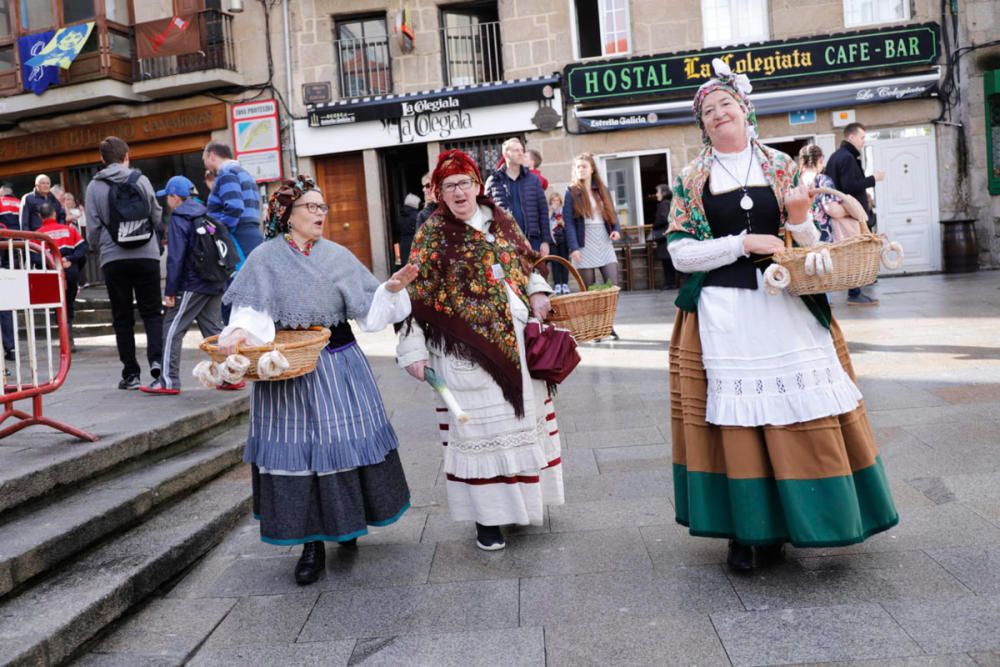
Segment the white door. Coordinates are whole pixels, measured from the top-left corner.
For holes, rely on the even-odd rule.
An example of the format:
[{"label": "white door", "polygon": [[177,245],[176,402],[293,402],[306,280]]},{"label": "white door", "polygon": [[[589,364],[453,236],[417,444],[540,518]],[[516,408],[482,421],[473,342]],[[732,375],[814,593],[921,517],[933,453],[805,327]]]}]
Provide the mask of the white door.
[{"label": "white door", "polygon": [[899,269],[892,271],[882,268],[883,273],[897,273],[939,270],[941,265],[940,237],[937,192],[936,157],[933,135],[871,141],[872,171],[885,171],[886,178],[876,184],[875,197],[878,231],[902,245],[904,252],[904,263]]}]

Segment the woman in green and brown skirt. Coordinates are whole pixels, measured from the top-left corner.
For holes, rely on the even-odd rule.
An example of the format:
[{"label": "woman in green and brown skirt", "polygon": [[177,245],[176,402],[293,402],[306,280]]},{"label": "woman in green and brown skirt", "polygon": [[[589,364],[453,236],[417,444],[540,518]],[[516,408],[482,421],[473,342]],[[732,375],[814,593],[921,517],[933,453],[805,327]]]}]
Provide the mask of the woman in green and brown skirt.
[{"label": "woman in green and brown skirt", "polygon": [[[676,303],[679,308],[670,345],[670,395],[676,518],[695,536],[729,538],[728,565],[741,572],[780,557],[785,542],[800,547],[826,547],[857,543],[899,522],[845,343],[824,295],[801,297],[765,293],[763,275],[772,254],[784,248],[782,237],[787,230],[800,247],[818,244],[820,235],[809,213],[812,200],[806,186],[795,186],[797,166],[790,157],[758,143],[749,82],[716,60],[716,77],[700,87],[694,101],[695,119],[702,131],[706,148],[676,179],[667,245],[677,271],[689,274]],[[832,268],[817,261],[818,271]]]}]

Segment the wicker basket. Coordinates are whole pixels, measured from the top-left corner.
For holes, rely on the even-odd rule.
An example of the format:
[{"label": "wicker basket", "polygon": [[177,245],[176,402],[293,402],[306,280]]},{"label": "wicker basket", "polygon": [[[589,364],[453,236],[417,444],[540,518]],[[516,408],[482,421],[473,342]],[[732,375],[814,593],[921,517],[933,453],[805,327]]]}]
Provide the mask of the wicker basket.
[{"label": "wicker basket", "polygon": [[605,290],[587,291],[585,283],[576,268],[564,258],[548,254],[537,261],[536,266],[545,261],[555,261],[565,266],[572,274],[582,291],[577,293],[555,296],[551,297],[551,311],[546,321],[570,330],[578,342],[584,342],[602,339],[610,335],[613,327],[620,289],[617,285]]},{"label": "wicker basket", "polygon": [[788,270],[790,274],[790,285],[786,288],[789,295],[798,296],[839,291],[862,287],[871,284],[878,277],[881,252],[885,241],[884,237],[871,233],[867,227],[867,215],[854,198],[829,188],[819,188],[815,191],[834,195],[843,199],[848,212],[859,221],[859,233],[849,238],[822,246],[829,251],[833,266],[832,272],[822,275],[807,275],[804,267],[806,254],[817,249],[792,247],[791,233],[786,230],[785,235],[786,250],[774,254],[773,260]]},{"label": "wicker basket", "polygon": [[[310,327],[309,329],[291,330],[278,330],[274,342],[262,346],[238,347],[236,352],[250,359],[250,366],[245,375],[246,379],[257,381],[265,380],[257,376],[257,366],[259,358],[265,353],[276,349],[284,355],[289,363],[289,368],[280,375],[266,380],[285,380],[307,374],[315,369],[319,355],[326,345],[331,333],[329,329],[321,327]],[[213,336],[204,340],[199,347],[204,351],[217,363],[223,363],[228,356],[216,346],[218,336]]]}]

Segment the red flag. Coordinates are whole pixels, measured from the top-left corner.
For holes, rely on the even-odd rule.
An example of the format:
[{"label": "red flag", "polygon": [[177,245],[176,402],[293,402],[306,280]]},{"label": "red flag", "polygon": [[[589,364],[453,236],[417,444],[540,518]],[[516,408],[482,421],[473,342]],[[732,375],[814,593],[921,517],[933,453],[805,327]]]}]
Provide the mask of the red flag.
[{"label": "red flag", "polygon": [[195,54],[201,50],[201,41],[194,15],[187,15],[143,23],[135,25],[138,56],[141,60],[163,56]]}]

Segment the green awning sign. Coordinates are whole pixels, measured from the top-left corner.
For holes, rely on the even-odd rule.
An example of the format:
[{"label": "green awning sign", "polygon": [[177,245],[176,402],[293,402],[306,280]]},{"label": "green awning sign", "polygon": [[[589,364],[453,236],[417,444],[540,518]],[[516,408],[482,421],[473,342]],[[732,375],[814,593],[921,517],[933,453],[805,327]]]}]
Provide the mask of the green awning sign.
[{"label": "green awning sign", "polygon": [[661,97],[697,88],[712,76],[711,61],[717,57],[727,62],[734,73],[748,75],[754,85],[810,77],[933,64],[938,60],[940,31],[935,22],[916,25],[764,43],[730,48],[721,48],[618,60],[570,64],[563,71],[563,88],[570,103],[619,101],[655,95]]}]

